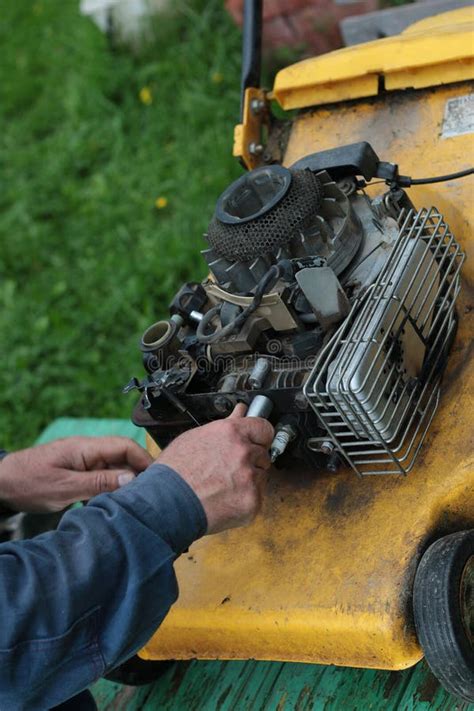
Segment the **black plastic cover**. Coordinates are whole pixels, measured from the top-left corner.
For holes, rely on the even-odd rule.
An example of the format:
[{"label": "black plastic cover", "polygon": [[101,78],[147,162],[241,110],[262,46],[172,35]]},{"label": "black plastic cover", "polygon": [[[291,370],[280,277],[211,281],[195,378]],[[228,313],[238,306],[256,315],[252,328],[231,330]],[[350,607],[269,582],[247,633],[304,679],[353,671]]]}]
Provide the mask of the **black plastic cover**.
[{"label": "black plastic cover", "polygon": [[388,180],[394,180],[397,174],[397,165],[381,161],[370,144],[364,141],[311,154],[299,160],[293,164],[292,169],[308,169],[315,173],[325,170],[335,179],[339,179],[349,176],[362,176],[365,180],[369,181],[376,177]]},{"label": "black plastic cover", "polygon": [[184,318],[187,319],[192,311],[201,311],[207,300],[207,295],[205,290],[201,284],[196,282],[189,282],[182,286],[173,298],[169,306],[170,315],[178,314]]}]

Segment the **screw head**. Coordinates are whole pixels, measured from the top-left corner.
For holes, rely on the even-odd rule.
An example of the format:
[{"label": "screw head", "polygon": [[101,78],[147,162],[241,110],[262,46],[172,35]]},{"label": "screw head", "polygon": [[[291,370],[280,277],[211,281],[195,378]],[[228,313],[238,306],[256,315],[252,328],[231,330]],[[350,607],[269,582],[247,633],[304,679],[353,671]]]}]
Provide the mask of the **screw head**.
[{"label": "screw head", "polygon": [[304,410],[308,409],[308,402],[303,392],[298,392],[295,396],[294,403],[296,407],[300,410]]},{"label": "screw head", "polygon": [[263,145],[255,142],[251,142],[248,148],[251,155],[260,155],[263,153],[264,149]]},{"label": "screw head", "polygon": [[332,454],[333,450],[334,451],[335,447],[333,443],[329,441],[324,441],[321,445],[320,450],[323,454],[328,455]]},{"label": "screw head", "polygon": [[253,114],[256,115],[260,113],[264,108],[265,106],[265,102],[261,99],[252,99],[250,103],[250,108]]},{"label": "screw head", "polygon": [[214,400],[214,407],[216,411],[220,414],[228,414],[232,409],[233,405],[232,401],[228,398],[222,395],[218,395]]}]

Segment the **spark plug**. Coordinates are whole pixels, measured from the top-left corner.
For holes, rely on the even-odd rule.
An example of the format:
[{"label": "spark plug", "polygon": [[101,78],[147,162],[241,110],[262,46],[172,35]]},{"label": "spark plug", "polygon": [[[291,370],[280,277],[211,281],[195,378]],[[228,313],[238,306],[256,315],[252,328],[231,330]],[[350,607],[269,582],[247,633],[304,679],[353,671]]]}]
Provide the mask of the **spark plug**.
[{"label": "spark plug", "polygon": [[284,453],[289,444],[296,436],[296,429],[289,423],[279,423],[276,427],[274,438],[270,448],[270,458],[272,463],[274,463],[276,459]]}]

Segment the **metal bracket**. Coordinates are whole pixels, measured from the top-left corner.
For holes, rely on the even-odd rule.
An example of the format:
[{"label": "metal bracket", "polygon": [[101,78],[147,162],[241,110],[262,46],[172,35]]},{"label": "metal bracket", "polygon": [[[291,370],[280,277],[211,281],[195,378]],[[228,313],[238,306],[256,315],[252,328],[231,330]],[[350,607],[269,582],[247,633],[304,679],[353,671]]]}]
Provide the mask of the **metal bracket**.
[{"label": "metal bracket", "polygon": [[240,117],[241,123],[235,126],[233,155],[239,158],[245,167],[250,170],[255,168],[262,164],[262,157],[264,150],[264,143],[262,135],[262,127],[269,121],[269,113],[264,91],[260,87],[262,31],[262,0],[245,0],[244,5],[242,48],[241,95]]},{"label": "metal bracket", "polygon": [[234,138],[233,155],[241,160],[244,165],[247,169],[251,170],[263,164],[264,140],[262,134],[263,127],[269,125],[269,111],[265,91],[262,89],[250,87],[245,90],[244,95],[242,117],[242,123],[236,125],[234,129]]}]

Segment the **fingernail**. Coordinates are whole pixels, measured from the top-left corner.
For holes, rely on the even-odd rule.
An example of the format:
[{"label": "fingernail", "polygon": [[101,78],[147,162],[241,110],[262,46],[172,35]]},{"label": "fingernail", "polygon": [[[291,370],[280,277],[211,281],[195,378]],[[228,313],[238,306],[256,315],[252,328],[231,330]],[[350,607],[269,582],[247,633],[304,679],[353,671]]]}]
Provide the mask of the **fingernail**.
[{"label": "fingernail", "polygon": [[119,474],[118,479],[118,483],[120,487],[122,487],[128,484],[135,479],[135,476],[131,473],[127,472],[129,473],[125,473]]}]

